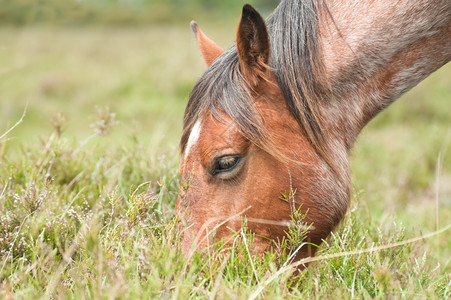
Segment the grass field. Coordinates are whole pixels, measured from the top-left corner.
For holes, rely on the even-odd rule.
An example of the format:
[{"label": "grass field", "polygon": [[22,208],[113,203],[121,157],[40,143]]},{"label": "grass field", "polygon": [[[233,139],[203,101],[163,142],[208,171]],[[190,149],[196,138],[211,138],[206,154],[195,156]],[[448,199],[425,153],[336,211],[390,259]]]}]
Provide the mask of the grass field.
[{"label": "grass field", "polygon": [[[216,255],[220,250],[196,254],[189,264],[179,251],[178,221],[173,211],[178,187],[178,143],[184,109],[190,89],[205,68],[188,27],[167,26],[133,29],[107,28],[48,28],[0,29],[0,298],[181,298],[243,298],[260,295],[265,298],[451,298],[451,229],[424,240],[369,253],[338,256],[314,262],[304,273],[277,272],[287,256],[269,253],[263,257],[249,257],[246,246],[253,237],[240,234],[233,255],[226,257]],[[433,75],[376,118],[362,133],[353,152],[352,165],[354,193],[348,215],[336,231],[322,246],[319,257],[405,241],[451,225],[451,65]],[[226,48],[233,43],[235,26],[204,26],[204,30]],[[5,135],[24,114],[23,121]]]}]

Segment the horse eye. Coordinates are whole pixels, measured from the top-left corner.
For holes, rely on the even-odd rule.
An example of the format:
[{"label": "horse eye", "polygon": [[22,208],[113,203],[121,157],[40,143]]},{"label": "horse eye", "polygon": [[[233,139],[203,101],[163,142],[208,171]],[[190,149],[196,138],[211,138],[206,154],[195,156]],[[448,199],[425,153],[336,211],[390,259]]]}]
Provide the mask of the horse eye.
[{"label": "horse eye", "polygon": [[234,155],[228,155],[217,158],[214,164],[213,168],[211,172],[212,175],[216,175],[220,173],[223,173],[230,172],[236,168],[239,164],[241,161],[241,157]]}]

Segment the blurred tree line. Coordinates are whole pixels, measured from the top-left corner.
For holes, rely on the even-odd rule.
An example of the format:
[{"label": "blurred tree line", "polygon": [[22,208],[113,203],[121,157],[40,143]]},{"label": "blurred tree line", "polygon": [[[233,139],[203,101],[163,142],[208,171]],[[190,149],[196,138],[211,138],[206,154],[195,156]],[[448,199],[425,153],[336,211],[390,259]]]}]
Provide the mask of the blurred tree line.
[{"label": "blurred tree line", "polygon": [[271,12],[277,5],[280,0],[170,0],[0,0],[0,26],[21,26],[41,24],[46,25],[110,25],[131,26],[162,23],[169,23],[188,22],[193,18],[211,20],[220,20],[239,16],[241,7],[245,3],[250,3],[265,14]]}]

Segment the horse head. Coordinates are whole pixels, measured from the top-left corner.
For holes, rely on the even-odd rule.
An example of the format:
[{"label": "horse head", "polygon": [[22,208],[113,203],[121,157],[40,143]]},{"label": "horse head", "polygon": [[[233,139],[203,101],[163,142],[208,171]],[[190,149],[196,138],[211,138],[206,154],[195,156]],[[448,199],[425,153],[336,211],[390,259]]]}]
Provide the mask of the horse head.
[{"label": "horse head", "polygon": [[356,2],[346,1],[283,0],[266,21],[249,5],[244,6],[236,37],[236,46],[224,51],[204,34],[196,24],[191,24],[208,68],[192,90],[185,113],[181,143],[180,173],[182,177],[181,191],[176,207],[186,224],[183,234],[183,248],[185,252],[208,244],[215,239],[230,237],[232,232],[240,230],[244,219],[249,230],[255,234],[254,251],[258,253],[267,250],[273,241],[282,241],[293,222],[294,211],[300,211],[304,217],[300,226],[305,226],[308,247],[298,247],[297,258],[313,255],[321,241],[326,238],[343,217],[349,204],[351,186],[348,156],[357,135],[372,118],[419,82],[451,59],[451,4],[448,0],[400,1],[394,3],[387,1]]},{"label": "horse head", "polygon": [[[271,53],[270,40],[265,22],[251,6],[245,5],[237,32],[236,46],[225,53],[199,29],[196,23],[192,24],[200,49],[209,68],[193,89],[185,114],[184,130],[181,142],[180,174],[185,182],[185,188],[178,200],[177,207],[188,226],[184,232],[183,247],[185,251],[197,246],[204,246],[214,239],[227,237],[239,230],[244,219],[249,230],[255,234],[254,252],[265,251],[272,241],[281,241],[292,223],[293,211],[300,209],[306,216],[302,225],[308,228],[308,241],[310,245],[319,245],[341,219],[347,209],[348,189],[324,159],[316,151],[292,114],[272,68],[269,64]],[[303,257],[314,253],[317,247],[303,247],[297,255]]]}]

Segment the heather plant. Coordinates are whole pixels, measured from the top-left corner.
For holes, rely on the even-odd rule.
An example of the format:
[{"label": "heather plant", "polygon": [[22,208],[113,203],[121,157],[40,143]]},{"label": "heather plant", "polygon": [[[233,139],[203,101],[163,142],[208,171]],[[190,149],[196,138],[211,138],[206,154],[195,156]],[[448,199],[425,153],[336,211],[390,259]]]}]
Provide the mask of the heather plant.
[{"label": "heather plant", "polygon": [[[180,52],[180,41],[188,45],[192,40],[188,30],[170,27],[152,31],[139,29],[124,31],[102,29],[80,30],[27,28],[18,33],[15,29],[1,29],[3,40],[9,46],[1,50],[2,79],[0,105],[0,298],[76,298],[176,298],[260,298],[356,298],[447,299],[451,297],[450,257],[451,241],[449,222],[451,215],[449,182],[451,166],[449,98],[449,67],[433,76],[374,120],[357,143],[352,159],[354,189],[349,212],[339,226],[321,246],[314,261],[303,271],[290,267],[293,250],[305,242],[303,234],[309,225],[302,222],[305,213],[302,209],[294,214],[287,239],[277,242],[265,255],[255,256],[252,252],[254,236],[244,228],[233,234],[230,241],[217,241],[205,251],[195,251],[189,258],[181,254],[181,221],[173,209],[180,189],[191,183],[179,180],[177,145],[187,93],[204,66],[193,44],[192,51]],[[296,191],[287,191],[279,198],[289,202]]]}]

